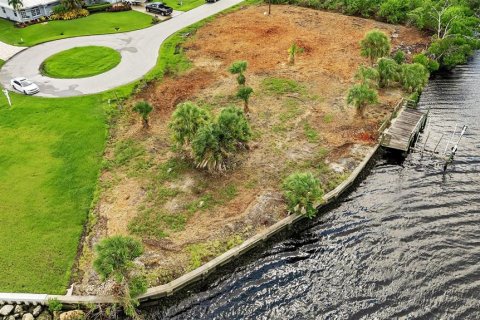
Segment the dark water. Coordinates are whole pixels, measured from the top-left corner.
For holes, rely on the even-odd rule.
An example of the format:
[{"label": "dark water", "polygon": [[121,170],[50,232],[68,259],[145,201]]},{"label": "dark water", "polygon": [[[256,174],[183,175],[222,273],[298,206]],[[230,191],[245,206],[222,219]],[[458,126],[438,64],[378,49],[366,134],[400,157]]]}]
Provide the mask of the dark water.
[{"label": "dark water", "polygon": [[[450,74],[439,76],[432,81],[422,96],[420,108],[425,109],[431,108],[429,122],[417,145],[422,147],[428,133],[427,149],[433,149],[443,132],[451,132],[455,126],[469,125],[466,136],[460,143],[455,162],[444,175],[438,163],[429,156],[411,153],[403,163],[394,163],[384,157],[376,162],[371,172],[341,204],[303,229],[255,254],[254,258],[231,268],[231,271],[170,305],[147,310],[147,317],[154,319],[415,319],[480,319],[480,54],[469,65],[460,67]],[[445,141],[438,148],[444,151]]]}]

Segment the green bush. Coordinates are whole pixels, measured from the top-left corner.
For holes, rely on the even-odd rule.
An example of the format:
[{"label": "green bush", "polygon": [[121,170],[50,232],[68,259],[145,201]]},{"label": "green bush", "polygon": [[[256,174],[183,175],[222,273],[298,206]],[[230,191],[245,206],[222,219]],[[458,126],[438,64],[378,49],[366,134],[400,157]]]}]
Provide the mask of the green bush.
[{"label": "green bush", "polygon": [[248,65],[246,61],[236,61],[231,65],[229,69],[230,73],[235,74],[237,74],[237,81],[239,85],[245,85],[246,79],[244,75],[244,73],[246,70]]},{"label": "green bush", "polygon": [[426,68],[427,68],[429,72],[434,72],[438,70],[439,68],[439,64],[438,62],[427,57],[425,54],[421,53],[422,54],[415,55],[413,59],[413,63],[417,63],[421,64]]},{"label": "green bush", "polygon": [[473,55],[475,49],[480,49],[480,41],[476,39],[468,39],[461,37],[456,37],[452,36],[447,38],[438,40],[432,43],[428,50],[428,54],[433,56],[440,64],[440,67],[447,69],[452,69],[454,66],[467,63],[469,57]]},{"label": "green bush", "polygon": [[384,57],[389,55],[391,49],[390,40],[386,34],[381,31],[377,30],[372,30],[367,33],[364,38],[360,43],[361,49],[361,55],[370,59],[372,64],[373,65],[378,58]]},{"label": "green bush", "polygon": [[211,119],[208,113],[203,109],[190,102],[185,102],[177,107],[172,116],[172,119],[169,125],[170,128],[173,132],[173,138],[177,145],[182,146],[189,145],[192,141],[200,128],[210,123]]},{"label": "green bush", "polygon": [[62,310],[63,306],[63,305],[57,298],[53,298],[48,300],[48,307],[49,311],[53,313],[53,312],[60,311]]},{"label": "green bush", "polygon": [[401,66],[401,78],[400,76],[401,83],[404,89],[411,93],[416,92],[421,92],[428,81],[429,77],[429,73],[427,69],[421,64],[417,63],[411,64],[405,64]]},{"label": "green bush", "polygon": [[400,67],[396,62],[396,61],[390,58],[382,58],[378,60],[379,85],[381,87],[388,87],[399,81],[399,77]]},{"label": "green bush", "polygon": [[132,109],[132,110],[140,115],[142,119],[142,123],[144,128],[148,128],[149,126],[149,115],[153,109],[153,108],[148,102],[144,101],[140,101],[135,104],[135,105]]},{"label": "green bush", "polygon": [[224,171],[227,166],[226,162],[231,155],[250,140],[251,136],[251,131],[244,113],[239,109],[235,107],[228,107],[221,112],[216,122],[205,125],[199,128],[192,141],[191,145],[192,151],[196,165],[200,168],[205,168],[211,171]]},{"label": "green bush", "polygon": [[111,3],[99,3],[101,4],[96,4],[88,6],[86,8],[90,13],[101,12],[105,11],[113,6],[112,5]]},{"label": "green bush", "polygon": [[317,179],[310,173],[294,173],[285,179],[283,183],[284,196],[285,196],[290,213],[291,212],[302,214],[309,218],[313,218],[317,212],[314,206],[315,202],[320,201],[323,195],[323,192]]},{"label": "green bush", "polygon": [[397,50],[399,51],[396,51],[392,58],[394,59],[397,64],[401,65],[401,64],[405,63],[406,59],[406,53],[401,50]]}]

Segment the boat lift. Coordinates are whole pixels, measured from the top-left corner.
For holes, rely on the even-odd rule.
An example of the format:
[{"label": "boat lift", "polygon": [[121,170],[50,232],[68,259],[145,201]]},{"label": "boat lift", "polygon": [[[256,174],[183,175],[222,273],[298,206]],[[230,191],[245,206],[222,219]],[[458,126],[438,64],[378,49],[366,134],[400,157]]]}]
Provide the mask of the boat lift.
[{"label": "boat lift", "polygon": [[[427,150],[426,145],[430,135],[430,132],[427,136],[422,148],[413,147],[412,150],[420,152],[422,157],[424,153],[428,154],[433,157],[439,159],[443,162],[443,171],[445,172],[450,164],[453,163],[455,155],[458,149],[459,144],[461,140],[465,134],[468,128],[467,124],[463,126],[461,131],[457,135],[457,125],[456,125],[449,139],[446,144],[444,149],[442,153],[438,152],[437,150],[443,139],[446,134],[444,132],[441,136],[439,140],[436,144],[434,150]],[[449,149],[450,144],[453,146]],[[455,138],[458,136],[458,139]]]}]

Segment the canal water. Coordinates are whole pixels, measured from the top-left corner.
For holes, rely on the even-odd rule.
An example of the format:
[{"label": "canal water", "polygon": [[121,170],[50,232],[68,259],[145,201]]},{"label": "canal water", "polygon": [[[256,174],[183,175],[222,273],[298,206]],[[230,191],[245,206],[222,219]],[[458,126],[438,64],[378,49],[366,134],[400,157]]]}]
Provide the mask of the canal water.
[{"label": "canal water", "polygon": [[[144,310],[148,319],[480,319],[480,54],[470,64],[456,68],[453,72],[438,76],[432,80],[422,96],[419,108],[430,111],[428,123],[416,146],[422,148],[429,133],[426,149],[434,149],[443,132],[451,134],[455,126],[468,125],[468,131],[460,143],[454,164],[444,174],[440,163],[426,154],[412,153],[403,162],[384,156],[377,160],[369,174],[339,205],[291,235],[271,244],[204,285],[181,297],[171,299],[162,306]],[[437,148],[443,152],[447,138]]]}]

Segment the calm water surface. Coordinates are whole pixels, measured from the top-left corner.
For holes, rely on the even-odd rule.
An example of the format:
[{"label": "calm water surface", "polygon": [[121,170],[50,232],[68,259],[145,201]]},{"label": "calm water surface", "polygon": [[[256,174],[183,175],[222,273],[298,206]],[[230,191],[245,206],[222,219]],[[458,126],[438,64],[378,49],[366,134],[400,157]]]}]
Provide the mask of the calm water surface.
[{"label": "calm water surface", "polygon": [[[469,125],[467,133],[459,147],[454,165],[444,174],[437,161],[428,156],[412,152],[403,163],[393,163],[385,158],[379,159],[366,179],[338,206],[289,238],[273,244],[257,253],[253,260],[237,264],[229,273],[218,278],[191,294],[165,306],[145,310],[150,319],[413,319],[480,319],[480,53],[469,65],[459,67],[451,74],[439,76],[431,81],[422,98],[419,108],[430,109],[429,122],[417,146],[422,146],[428,133],[427,149],[433,149],[443,133],[451,132],[455,126]],[[438,148],[444,151],[445,141]]]}]

